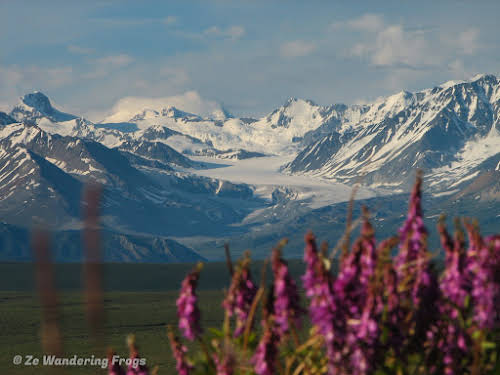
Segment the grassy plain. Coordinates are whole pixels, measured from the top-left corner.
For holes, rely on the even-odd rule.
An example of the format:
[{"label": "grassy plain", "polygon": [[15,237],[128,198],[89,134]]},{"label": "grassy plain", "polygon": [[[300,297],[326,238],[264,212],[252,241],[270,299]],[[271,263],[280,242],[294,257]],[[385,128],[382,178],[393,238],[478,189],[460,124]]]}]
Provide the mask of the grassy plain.
[{"label": "grassy plain", "polygon": [[[166,324],[176,324],[176,311],[175,302],[181,281],[185,275],[194,265],[187,264],[103,264],[104,303],[106,318],[103,334],[105,347],[112,346],[122,357],[127,355],[126,336],[131,333],[135,333],[140,351],[150,365],[159,365],[161,374],[171,374],[174,367],[166,334]],[[40,331],[41,311],[34,281],[33,265],[28,263],[0,263],[0,349],[0,366],[6,374],[105,374],[106,372],[96,367],[65,367],[62,372],[58,372],[52,367],[43,367],[15,366],[12,362],[14,355],[33,355],[40,358],[43,354],[40,342]],[[60,324],[62,330],[65,356],[77,355],[81,357],[98,355],[90,341],[85,315],[85,307],[82,292],[81,264],[59,264],[55,266],[56,286],[59,292]],[[206,327],[220,326],[222,315],[221,303],[224,289],[228,287],[229,277],[225,263],[206,263],[200,281],[200,305],[202,312],[202,325]],[[304,268],[301,261],[290,261],[291,272],[298,278]],[[254,262],[254,278],[258,281],[262,262]]]}]

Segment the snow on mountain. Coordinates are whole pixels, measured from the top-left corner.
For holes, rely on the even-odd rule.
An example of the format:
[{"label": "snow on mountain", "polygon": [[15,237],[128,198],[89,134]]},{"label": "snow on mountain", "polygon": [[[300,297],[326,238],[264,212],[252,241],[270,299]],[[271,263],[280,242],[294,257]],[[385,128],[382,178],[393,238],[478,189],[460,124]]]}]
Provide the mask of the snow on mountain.
[{"label": "snow on mountain", "polygon": [[304,136],[308,133],[329,122],[337,113],[334,107],[321,107],[311,102],[297,99],[291,99],[284,105],[270,114],[258,120],[252,120],[229,117],[226,113],[223,120],[216,120],[204,118],[195,118],[186,116],[168,117],[158,112],[152,116],[138,116],[128,121],[135,122],[140,129],[147,129],[152,126],[161,125],[211,145],[215,148],[222,151],[237,150],[243,150],[249,152],[263,154],[288,154],[298,149]]},{"label": "snow on mountain", "polygon": [[[142,109],[125,108],[123,103],[116,108],[118,112],[104,121],[119,120],[136,126],[138,130],[126,132],[92,123],[87,120],[74,117],[65,121],[55,121],[54,113],[60,113],[51,106],[49,100],[40,93],[23,96],[23,105],[36,109],[35,121],[40,128],[50,133],[93,140],[111,148],[118,148],[125,152],[172,167],[189,167],[189,160],[182,156],[208,156],[221,159],[244,159],[267,155],[286,156],[297,156],[282,169],[285,173],[304,174],[350,183],[361,177],[366,185],[404,190],[410,182],[410,171],[418,167],[427,170],[431,187],[437,191],[445,191],[453,183],[468,176],[471,170],[485,159],[493,155],[500,145],[499,136],[500,87],[497,77],[489,75],[479,75],[467,81],[452,81],[433,88],[414,93],[403,91],[388,97],[380,98],[369,104],[348,106],[343,104],[320,106],[311,101],[291,98],[283,105],[260,119],[234,118],[220,106],[212,106],[211,110],[220,112],[219,119],[198,115],[162,101],[146,102]],[[21,112],[17,106],[12,112],[22,119]],[[180,104],[190,107],[184,97]],[[191,97],[195,102],[201,98]]]},{"label": "snow on mountain", "polygon": [[0,111],[0,125],[7,125],[13,123],[17,122],[16,121],[15,119],[5,113]]},{"label": "snow on mountain", "polygon": [[135,123],[146,120],[158,120],[159,118],[182,119],[186,121],[200,121],[201,117],[197,115],[180,110],[173,106],[170,106],[163,108],[159,111],[149,109],[145,109],[128,120],[131,123]]},{"label": "snow on mountain", "polygon": [[47,96],[40,92],[37,91],[32,93],[27,94],[20,98],[20,103],[17,104],[10,113],[10,116],[19,122],[27,122],[34,123],[41,118],[46,118],[55,122],[67,121],[76,118],[76,116],[59,111],[53,108]]},{"label": "snow on mountain", "polygon": [[146,110],[154,115],[154,111],[161,114],[165,108],[166,109],[173,107],[189,114],[195,114],[206,119],[211,119],[220,120],[222,115],[226,117],[230,117],[229,113],[219,104],[213,101],[207,100],[203,98],[195,91],[189,91],[183,94],[160,98],[126,97],[119,100],[113,107],[110,115],[103,119],[103,123],[116,123],[125,122]]},{"label": "snow on mountain", "polygon": [[411,182],[410,173],[416,168],[424,168],[431,186],[437,190],[446,189],[455,182],[467,176],[471,169],[487,158],[497,153],[500,148],[500,82],[494,75],[480,75],[474,80],[444,85],[416,93],[402,92],[386,98],[382,98],[362,108],[356,123],[348,120],[329,133],[306,146],[291,163],[285,166],[284,171],[296,174],[307,174],[340,181],[354,181],[360,177],[366,185],[406,188]]},{"label": "snow on mountain", "polygon": [[[242,219],[248,212],[250,208],[260,203],[254,199],[252,189],[246,185],[232,183],[172,170],[163,166],[143,167],[145,163],[135,166],[121,149],[107,147],[93,140],[47,133],[35,125],[16,123],[0,127],[0,214],[10,223],[16,225],[30,225],[32,218],[61,227],[80,221],[80,196],[83,184],[88,181],[98,181],[106,188],[103,204],[105,224],[115,229],[160,235],[204,233],[228,230],[225,226]],[[169,152],[176,152],[161,143],[152,153],[158,159],[171,159],[182,155],[169,156]],[[140,158],[141,150],[133,150],[136,158]],[[184,159],[188,166],[192,166],[190,159]]]},{"label": "snow on mountain", "polygon": [[[465,201],[493,207],[490,201],[500,201],[500,80],[495,76],[481,75],[466,81],[449,82],[433,88],[414,93],[405,91],[361,105],[318,105],[308,100],[290,99],[280,107],[261,118],[236,118],[215,103],[205,103],[195,94],[172,99],[121,101],[112,116],[99,123],[58,111],[46,96],[38,92],[25,95],[9,114],[0,113],[0,213],[9,225],[26,226],[32,220],[55,224],[66,229],[76,229],[79,224],[81,189],[87,181],[96,180],[104,184],[103,223],[124,244],[134,251],[152,246],[167,246],[163,236],[175,236],[179,239],[198,237],[246,236],[258,242],[273,240],[288,223],[295,222],[296,227],[317,223],[341,223],[336,219],[346,211],[340,203],[349,199],[353,183],[359,181],[363,184],[356,198],[363,199],[390,194],[402,204],[403,199],[394,194],[409,189],[416,168],[424,168],[428,192],[435,198],[451,203]],[[135,234],[146,235],[144,241],[131,238]],[[129,256],[116,253],[117,259]]]},{"label": "snow on mountain", "polygon": [[[309,101],[291,99],[281,107],[259,120],[235,118],[221,106],[212,106],[211,115],[204,117],[184,110],[172,105],[161,106],[156,102],[134,113],[120,105],[118,112],[99,123],[93,123],[85,119],[63,113],[53,108],[46,96],[38,92],[23,96],[22,102],[12,110],[11,114],[16,120],[35,124],[49,133],[95,140],[109,147],[118,147],[126,141],[140,141],[142,136],[146,140],[163,142],[178,151],[187,155],[204,155],[219,158],[245,158],[270,154],[288,154],[299,149],[309,133],[320,127],[326,131],[339,122],[336,117],[350,115],[354,118],[356,110],[347,113],[342,106],[321,107]],[[154,139],[147,137],[148,133],[154,133],[157,127],[166,128],[176,133]],[[112,126],[118,122],[139,130],[129,129],[122,131],[120,126]]]}]

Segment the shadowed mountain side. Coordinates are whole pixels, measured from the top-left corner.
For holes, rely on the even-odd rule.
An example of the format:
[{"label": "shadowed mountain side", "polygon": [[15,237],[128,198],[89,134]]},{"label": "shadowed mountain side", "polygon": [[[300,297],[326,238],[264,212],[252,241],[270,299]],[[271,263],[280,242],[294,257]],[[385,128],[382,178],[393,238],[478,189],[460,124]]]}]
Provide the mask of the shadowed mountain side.
[{"label": "shadowed mountain side", "polygon": [[[195,262],[205,259],[191,249],[173,240],[160,237],[137,235],[128,235],[105,230],[101,232],[103,257],[104,262],[137,262],[160,263]],[[6,224],[0,223],[0,261],[8,261],[29,262],[33,260],[30,242],[30,230]],[[51,245],[54,262],[81,262],[83,258],[82,253],[82,235],[80,231],[63,231],[51,233]]]}]

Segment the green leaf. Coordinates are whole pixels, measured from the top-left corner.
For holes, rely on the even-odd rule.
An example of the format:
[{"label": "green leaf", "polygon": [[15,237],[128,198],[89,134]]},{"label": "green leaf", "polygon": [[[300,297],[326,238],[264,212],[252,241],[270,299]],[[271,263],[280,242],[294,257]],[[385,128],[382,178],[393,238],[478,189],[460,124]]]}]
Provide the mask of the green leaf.
[{"label": "green leaf", "polygon": [[481,332],[480,330],[476,330],[472,333],[471,337],[475,340],[479,339],[480,335],[481,337]]},{"label": "green leaf", "polygon": [[469,306],[470,302],[470,295],[466,295],[465,299],[464,300],[464,306],[466,310]]},{"label": "green leaf", "polygon": [[210,333],[211,333],[215,336],[221,338],[224,336],[224,332],[223,334],[222,330],[217,329],[212,327],[209,327],[208,329]]},{"label": "green leaf", "polygon": [[482,349],[485,350],[489,350],[494,349],[496,348],[496,344],[493,342],[484,341],[483,343],[482,341]]}]

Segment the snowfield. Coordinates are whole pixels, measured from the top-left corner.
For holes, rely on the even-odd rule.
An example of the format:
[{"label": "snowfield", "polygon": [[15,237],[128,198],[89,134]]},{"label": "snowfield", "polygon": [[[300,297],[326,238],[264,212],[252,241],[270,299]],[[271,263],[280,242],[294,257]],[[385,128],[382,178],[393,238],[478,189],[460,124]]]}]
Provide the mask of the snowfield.
[{"label": "snowfield", "polygon": [[[320,178],[314,178],[306,176],[297,176],[280,173],[280,167],[291,160],[291,156],[273,156],[239,160],[217,160],[205,157],[191,157],[197,161],[216,164],[220,167],[202,170],[188,170],[198,175],[225,180],[235,183],[243,183],[253,186],[256,195],[267,200],[271,201],[273,191],[282,188],[288,188],[295,200],[302,201],[312,208],[317,208],[332,204],[349,200],[353,186],[334,182]],[[384,191],[360,187],[355,198],[368,198],[385,193]]]}]

